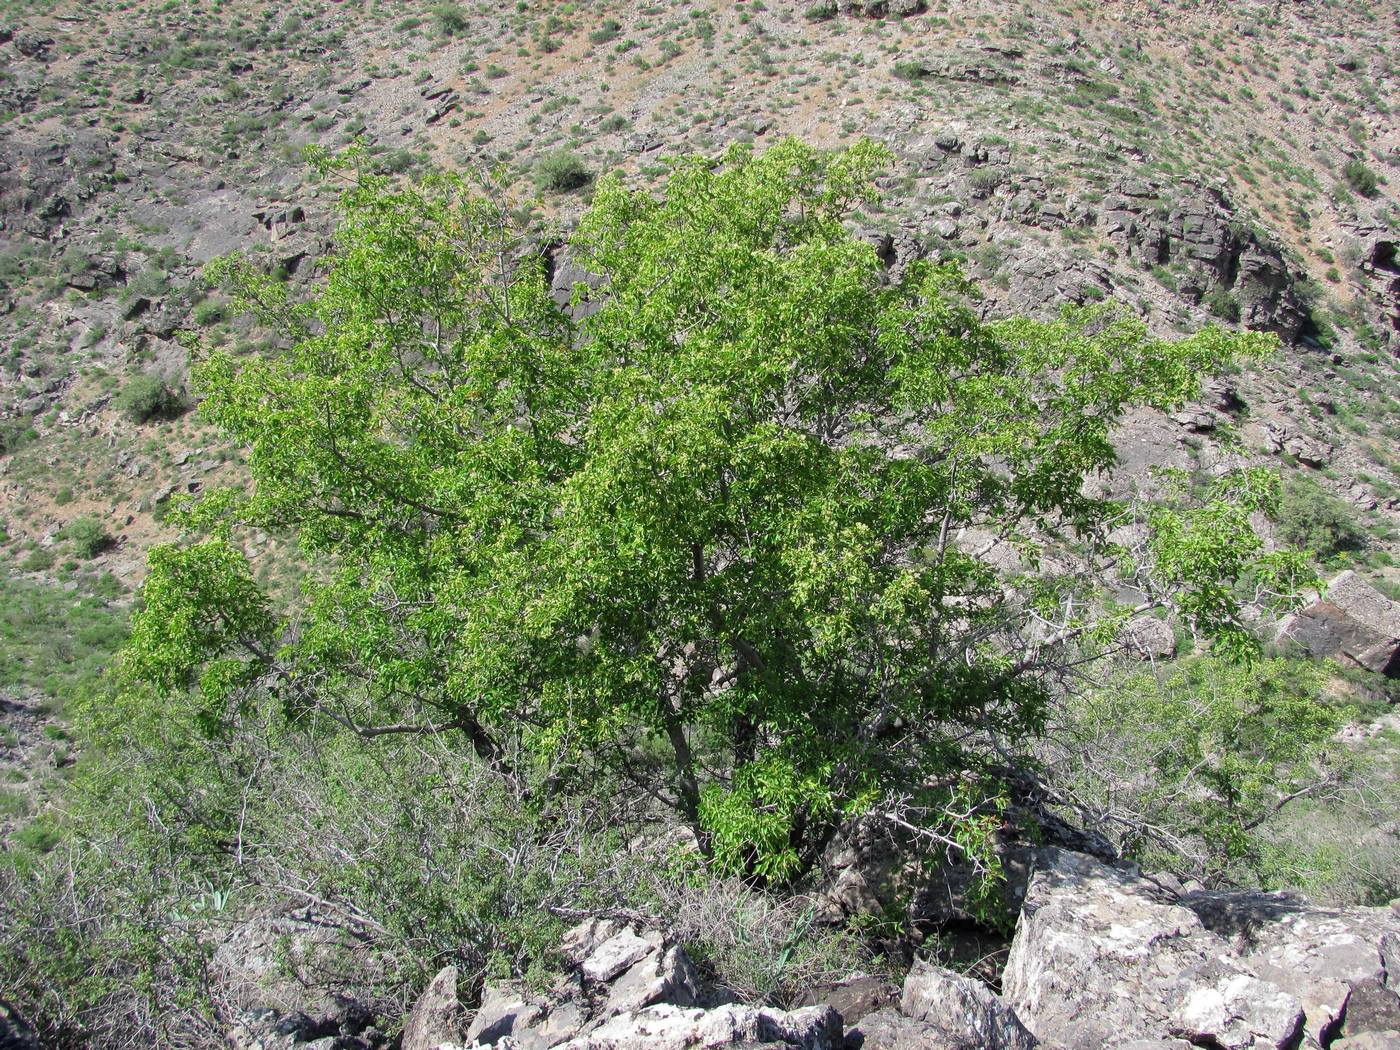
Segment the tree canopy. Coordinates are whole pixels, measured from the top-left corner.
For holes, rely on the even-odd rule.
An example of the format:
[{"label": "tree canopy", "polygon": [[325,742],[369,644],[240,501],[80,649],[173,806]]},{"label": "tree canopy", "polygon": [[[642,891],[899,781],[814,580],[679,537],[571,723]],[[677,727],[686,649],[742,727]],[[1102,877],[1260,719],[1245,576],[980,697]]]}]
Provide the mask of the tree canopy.
[{"label": "tree canopy", "polygon": [[[974,289],[953,264],[913,262],[896,277],[851,226],[887,156],[869,142],[830,155],[789,140],[766,151],[679,160],[659,196],[608,174],[567,246],[571,257],[600,280],[562,305],[551,296],[551,257],[530,245],[497,195],[464,177],[442,175],[407,184],[360,172],[351,179],[325,286],[309,304],[289,304],[279,285],[236,258],[217,267],[249,308],[293,337],[288,351],[246,359],[215,351],[196,370],[203,413],[247,450],[252,490],[213,494],[183,517],[206,538],[156,551],[123,670],[145,712],[187,712],[191,735],[216,735],[253,702],[277,702],[288,718],[360,735],[456,733],[483,763],[542,796],[580,786],[602,767],[683,818],[715,865],[762,880],[788,881],[808,870],[843,819],[862,812],[956,814],[930,832],[966,848],[995,819],[997,744],[1038,730],[1057,674],[1112,647],[1128,617],[1167,607],[1236,657],[1252,652],[1246,610],[1287,599],[1307,573],[1297,555],[1268,550],[1250,520],[1277,497],[1267,474],[1243,470],[1146,505],[1105,496],[1115,426],[1136,406],[1176,407],[1196,394],[1202,378],[1267,349],[1267,337],[1212,328],[1176,342],[1150,338],[1140,319],[1109,307],[1067,309],[1056,321],[982,319]],[[296,534],[309,567],[301,598],[280,610],[259,590],[233,539],[240,525]]]}]

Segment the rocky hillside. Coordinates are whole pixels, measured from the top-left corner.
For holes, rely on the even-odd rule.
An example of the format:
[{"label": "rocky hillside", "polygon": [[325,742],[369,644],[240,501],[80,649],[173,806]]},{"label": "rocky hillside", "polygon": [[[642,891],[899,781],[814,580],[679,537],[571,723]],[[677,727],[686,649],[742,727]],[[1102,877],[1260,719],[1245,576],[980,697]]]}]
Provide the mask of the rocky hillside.
[{"label": "rocky hillside", "polygon": [[[1336,738],[1372,770],[1344,804],[1327,779],[1297,797],[1270,833],[1328,855],[1339,898],[1380,903],[1400,890],[1387,858],[1400,858],[1400,731],[1391,704],[1400,656],[1400,5],[1365,1],[1074,0],[1039,6],[979,0],[572,0],[566,3],[204,0],[0,0],[0,845],[39,855],[58,841],[42,821],[80,761],[70,706],[91,693],[124,637],[151,546],[171,539],[171,498],[248,482],[243,455],[198,414],[189,366],[211,347],[248,359],[287,347],[203,277],[209,262],[239,252],[298,299],[324,276],[341,184],[316,174],[306,158],[362,147],[361,165],[407,177],[440,169],[479,172],[549,254],[553,295],[562,305],[587,274],[560,248],[603,172],[659,187],[674,156],[797,138],[828,148],[874,138],[894,157],[856,227],[895,276],[916,259],[956,260],[979,286],[983,314],[1052,316],[1066,304],[1118,303],[1165,337],[1215,324],[1276,334],[1277,354],[1210,383],[1202,400],[1171,414],[1136,410],[1114,436],[1121,464],[1107,491],[1151,491],[1163,466],[1198,484],[1233,465],[1273,465],[1285,478],[1278,520],[1256,523],[1274,541],[1307,549],[1330,588],[1270,634],[1285,650],[1332,658],[1317,697],[1348,706],[1353,723]],[[903,864],[866,841],[828,858],[821,902],[783,914],[804,930],[832,908],[900,960],[944,950],[990,984],[923,967],[898,984],[830,964],[780,1011],[760,977],[731,1003],[713,978],[719,968],[634,914],[584,925],[561,948],[563,983],[517,985],[440,975],[411,1016],[403,992],[427,963],[406,948],[366,1000],[327,985],[310,998],[266,992],[301,946],[377,936],[349,894],[250,919],[212,883],[170,921],[217,955],[221,1013],[209,1028],[250,1048],[390,1046],[405,1018],[404,1050],[451,1045],[587,1049],[782,1044],[812,1050],[1069,1046],[1371,1049],[1396,1044],[1400,931],[1392,908],[1326,910],[1291,896],[1230,893],[1139,873],[1095,833],[1055,851],[1018,826],[1009,905],[1020,926],[986,929],[961,870],[901,870],[893,890],[867,868]],[[422,816],[412,797],[367,832],[335,821],[389,792],[371,777],[329,802],[317,796],[334,765],[312,746],[293,762],[269,744],[255,764],[307,776],[264,810],[293,813],[314,797],[339,835],[303,838],[325,872],[365,859]],[[1077,759],[1051,748],[1034,759],[1050,766],[1118,762],[1135,805],[1140,758],[1099,715],[1076,727]],[[291,595],[304,568],[285,536],[239,536],[260,585]],[[1128,648],[1150,668],[1196,651],[1193,637],[1156,620]],[[292,864],[265,877],[280,890],[308,895],[309,878]],[[509,807],[488,848],[504,856],[518,815]],[[1065,795],[1036,802],[1083,814],[1099,803]],[[786,968],[798,936],[767,946]],[[457,951],[438,930],[431,957]],[[0,1046],[12,1022],[0,1002]]]},{"label": "rocky hillside", "polygon": [[[165,498],[227,475],[226,458],[182,412],[188,332],[253,353],[261,337],[200,283],[201,264],[233,250],[250,251],[290,282],[311,277],[328,231],[328,189],[310,184],[300,149],[364,141],[385,168],[499,167],[510,190],[566,224],[579,209],[591,175],[611,168],[654,179],[668,155],[794,135],[831,146],[872,135],[899,156],[871,230],[894,266],[915,255],[962,257],[996,309],[1053,311],[1062,303],[1118,298],[1170,331],[1218,320],[1279,332],[1285,353],[1199,410],[1125,436],[1128,468],[1206,463],[1238,437],[1247,451],[1299,467],[1350,506],[1383,556],[1399,490],[1393,387],[1400,295],[1396,246],[1396,12],[1364,4],[1069,4],[1048,12],[999,4],[835,3],[460,5],[307,4],[291,12],[248,1],[202,7],[10,1],[0,31],[0,225],[4,454],[0,512],[11,566],[38,579],[72,581],[110,571],[124,587],[136,583]],[[115,542],[70,558],[62,530],[89,515]]]},{"label": "rocky hillside", "polygon": [[[992,3],[627,3],[593,0],[558,5],[310,3],[288,10],[249,0],[195,6],[7,0],[0,21],[0,544],[13,647],[0,687],[34,716],[9,727],[5,755],[51,755],[54,740],[32,730],[110,651],[170,496],[240,479],[237,457],[191,415],[186,373],[193,340],[252,354],[272,344],[200,279],[204,263],[241,250],[293,285],[313,279],[330,231],[334,187],[312,181],[301,150],[364,142],[380,167],[405,172],[436,166],[499,170],[502,183],[544,223],[572,221],[599,171],[618,169],[643,182],[660,176],[668,155],[796,136],[832,146],[870,135],[896,152],[882,210],[868,216],[868,232],[895,269],[914,256],[962,258],[995,311],[1055,312],[1063,303],[1118,299],[1168,333],[1216,321],[1278,332],[1283,352],[1172,419],[1142,415],[1120,435],[1124,477],[1140,484],[1157,465],[1207,470],[1242,455],[1292,472],[1290,540],[1360,568],[1393,596],[1400,467],[1394,358],[1400,345],[1400,264],[1397,260],[1396,10],[1369,4],[1070,3],[1047,11]],[[276,543],[254,542],[249,550],[265,580],[287,573]],[[78,601],[91,628],[66,638],[55,611]],[[578,274],[566,265],[556,274],[561,298]],[[35,654],[57,650],[59,669]]]}]

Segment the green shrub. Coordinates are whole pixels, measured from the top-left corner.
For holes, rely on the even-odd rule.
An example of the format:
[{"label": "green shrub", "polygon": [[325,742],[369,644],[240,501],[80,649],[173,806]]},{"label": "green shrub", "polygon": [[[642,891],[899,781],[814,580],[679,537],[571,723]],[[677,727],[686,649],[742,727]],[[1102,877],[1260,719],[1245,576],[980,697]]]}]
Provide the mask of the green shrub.
[{"label": "green shrub", "polygon": [[1279,540],[1291,546],[1311,552],[1324,564],[1334,564],[1350,554],[1364,550],[1368,545],[1367,533],[1354,506],[1328,492],[1315,481],[1304,475],[1293,474],[1286,479],[1282,492],[1276,525]]},{"label": "green shrub", "polygon": [[218,323],[224,319],[224,307],[218,303],[206,300],[198,304],[192,311],[192,318],[197,325],[205,327]]},{"label": "green shrub", "polygon": [[184,412],[188,407],[183,395],[157,376],[144,374],[130,379],[114,402],[114,406],[135,423],[142,424],[155,419],[173,418]]},{"label": "green shrub", "polygon": [[445,37],[454,37],[462,35],[468,28],[468,18],[464,9],[455,3],[439,3],[432,8],[432,14],[439,33]]},{"label": "green shrub", "polygon": [[575,154],[565,151],[557,151],[544,156],[537,165],[536,180],[541,189],[559,193],[569,192],[584,187],[592,181],[593,176],[582,159]]},{"label": "green shrub", "polygon": [[113,538],[97,518],[90,516],[83,516],[73,520],[62,531],[63,538],[69,542],[75,554],[86,559],[91,559],[110,548],[114,542]]},{"label": "green shrub", "polygon": [[618,38],[621,33],[621,25],[615,18],[607,18],[593,31],[589,35],[590,42],[596,45],[604,44]]},{"label": "green shrub", "polygon": [[1238,323],[1241,316],[1241,307],[1238,296],[1222,285],[1216,285],[1205,298],[1205,303],[1212,316],[1233,323]]},{"label": "green shrub", "polygon": [[18,451],[38,439],[39,434],[29,422],[17,420],[0,421],[0,455],[10,454]]},{"label": "green shrub", "polygon": [[1353,158],[1347,162],[1343,169],[1343,175],[1349,187],[1354,191],[1365,197],[1374,197],[1378,190],[1378,177],[1375,172],[1359,159]]},{"label": "green shrub", "polygon": [[42,572],[52,568],[56,560],[56,556],[51,550],[44,548],[34,548],[20,563],[20,568],[27,572]]},{"label": "green shrub", "polygon": [[804,10],[804,17],[809,21],[815,22],[828,20],[836,17],[839,9],[835,0],[821,0],[811,4]]}]

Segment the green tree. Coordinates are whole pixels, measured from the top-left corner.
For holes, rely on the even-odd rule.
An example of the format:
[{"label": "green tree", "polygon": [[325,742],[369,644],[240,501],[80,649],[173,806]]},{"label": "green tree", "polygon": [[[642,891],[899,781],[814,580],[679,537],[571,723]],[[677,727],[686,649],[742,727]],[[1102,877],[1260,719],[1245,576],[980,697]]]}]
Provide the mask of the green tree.
[{"label": "green tree", "polygon": [[[874,250],[845,226],[888,157],[869,142],[830,156],[788,140],[759,156],[736,146],[721,161],[681,160],[659,198],[608,175],[571,243],[603,285],[579,323],[552,300],[546,261],[527,250],[497,198],[449,175],[401,186],[363,173],[347,189],[337,251],[323,293],[304,308],[237,259],[220,266],[249,307],[295,336],[289,352],[246,362],[216,351],[197,370],[206,414],[247,450],[254,491],[208,498],[185,522],[218,530],[197,556],[157,551],[125,668],[156,705],[193,688],[212,733],[248,691],[278,698],[290,716],[365,736],[453,732],[501,775],[544,795],[583,787],[604,767],[682,817],[716,866],[761,880],[798,878],[848,815],[875,812],[975,855],[997,823],[996,741],[1037,731],[1058,672],[1106,646],[1128,617],[1169,606],[1237,656],[1253,646],[1242,619],[1246,601],[1285,600],[1305,571],[1298,557],[1265,551],[1248,518],[1276,496],[1262,472],[1224,477],[1200,502],[1167,501],[1149,511],[1096,495],[1092,483],[1115,462],[1110,434],[1130,407],[1180,405],[1208,374],[1267,347],[1265,336],[1208,330],[1174,344],[1150,339],[1140,321],[1102,308],[1067,311],[1058,321],[980,321],[971,287],[953,267],[919,263],[891,282]],[[273,631],[241,556],[218,535],[238,524],[295,532],[311,567],[303,599]],[[207,625],[166,641],[165,622]],[[1014,550],[1022,570],[997,569]]]}]

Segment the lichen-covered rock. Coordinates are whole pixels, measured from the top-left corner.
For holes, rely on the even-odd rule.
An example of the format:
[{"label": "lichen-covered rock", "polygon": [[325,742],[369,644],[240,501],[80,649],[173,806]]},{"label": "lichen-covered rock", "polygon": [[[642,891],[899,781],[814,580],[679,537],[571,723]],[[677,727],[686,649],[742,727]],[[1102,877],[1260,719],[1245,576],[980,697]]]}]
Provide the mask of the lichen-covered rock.
[{"label": "lichen-covered rock", "polygon": [[457,969],[449,966],[438,973],[422,994],[408,1015],[401,1041],[401,1050],[433,1050],[443,1042],[454,1041],[461,1039],[464,1013],[457,995]]},{"label": "lichen-covered rock", "polygon": [[641,931],[630,925],[595,919],[580,924],[565,934],[561,949],[572,970],[545,994],[528,994],[522,986],[511,982],[488,986],[465,1034],[464,1045],[509,1047],[513,1050],[546,1050],[589,1034],[616,1016],[631,1015],[656,1005],[691,1007],[699,997],[699,979],[686,953],[655,930]]},{"label": "lichen-covered rock", "polygon": [[845,1044],[840,1017],[830,1006],[809,1007],[788,1012],[753,1006],[728,1005],[709,1010],[659,1004],[638,1012],[618,1015],[582,1037],[563,1044],[560,1050],[715,1050],[719,1048],[790,1047],[799,1050],[842,1050]]},{"label": "lichen-covered rock", "polygon": [[1335,658],[1392,678],[1400,676],[1400,605],[1384,596],[1353,571],[1347,569],[1328,584],[1324,595],[1280,624],[1277,637],[1282,642],[1294,642],[1312,656]]},{"label": "lichen-covered rock", "polygon": [[932,964],[918,963],[905,980],[900,1011],[907,1017],[924,1023],[939,1031],[941,1044],[953,1050],[1032,1050],[1037,1042],[1012,1011],[983,983]]},{"label": "lichen-covered rock", "polygon": [[1348,997],[1358,989],[1385,988],[1388,956],[1400,942],[1400,915],[1389,909],[1322,909],[1289,895],[1246,892],[1176,894],[1132,871],[1058,849],[1040,852],[1003,979],[1004,1000],[1037,1038],[1075,1050],[1123,1050],[1140,1042],[1180,1040],[1232,1050],[1291,1050],[1297,1046],[1321,1047],[1335,1031]]}]

